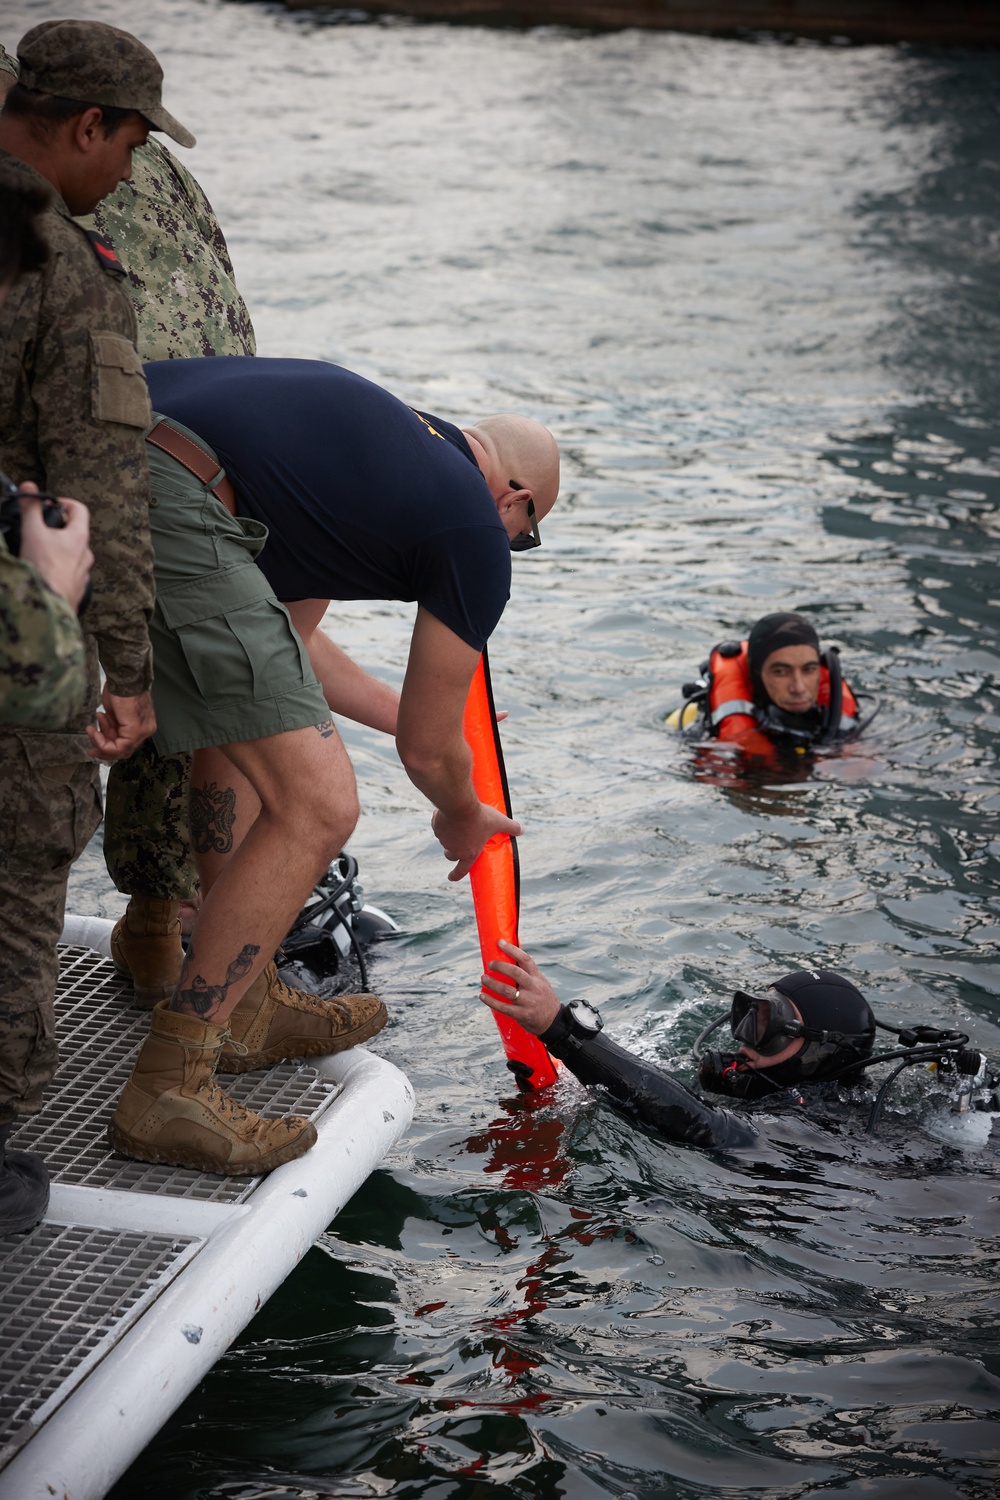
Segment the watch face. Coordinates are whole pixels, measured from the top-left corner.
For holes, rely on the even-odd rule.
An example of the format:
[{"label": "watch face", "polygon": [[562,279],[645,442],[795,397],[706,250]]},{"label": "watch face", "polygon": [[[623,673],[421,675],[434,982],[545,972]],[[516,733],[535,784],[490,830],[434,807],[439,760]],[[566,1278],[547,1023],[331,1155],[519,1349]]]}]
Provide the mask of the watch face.
[{"label": "watch face", "polygon": [[568,1008],[575,1027],[581,1032],[591,1035],[595,1035],[603,1028],[603,1021],[598,1011],[585,1002],[581,1001],[573,1001]]}]

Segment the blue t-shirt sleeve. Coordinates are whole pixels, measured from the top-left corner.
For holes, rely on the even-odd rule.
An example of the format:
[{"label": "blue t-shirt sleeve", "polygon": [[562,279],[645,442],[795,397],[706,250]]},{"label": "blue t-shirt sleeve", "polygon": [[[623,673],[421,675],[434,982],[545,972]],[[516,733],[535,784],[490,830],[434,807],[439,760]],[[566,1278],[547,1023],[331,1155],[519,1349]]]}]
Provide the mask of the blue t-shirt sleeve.
[{"label": "blue t-shirt sleeve", "polygon": [[419,579],[418,602],[474,650],[481,651],[499,620],[510,595],[511,569],[509,542],[504,529],[494,526],[469,526],[438,534],[420,543],[417,573]]}]

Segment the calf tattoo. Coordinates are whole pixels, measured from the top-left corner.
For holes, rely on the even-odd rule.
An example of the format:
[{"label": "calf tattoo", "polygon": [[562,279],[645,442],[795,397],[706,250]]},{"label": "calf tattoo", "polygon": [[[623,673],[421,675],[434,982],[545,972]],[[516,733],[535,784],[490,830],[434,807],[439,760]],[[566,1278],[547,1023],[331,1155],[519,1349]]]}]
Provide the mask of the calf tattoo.
[{"label": "calf tattoo", "polygon": [[196,961],[193,946],[189,945],[184,961],[178,987],[170,1006],[172,1010],[186,1012],[203,1017],[224,1002],[232,984],[244,978],[251,968],[254,959],[260,950],[259,945],[245,944],[227,968],[225,981],[218,985],[209,985],[201,974],[193,973]]},{"label": "calf tattoo", "polygon": [[233,787],[219,788],[214,781],[202,786],[192,785],[190,791],[190,826],[195,852],[201,854],[228,854],[233,846],[233,830],[236,818],[236,793]]}]

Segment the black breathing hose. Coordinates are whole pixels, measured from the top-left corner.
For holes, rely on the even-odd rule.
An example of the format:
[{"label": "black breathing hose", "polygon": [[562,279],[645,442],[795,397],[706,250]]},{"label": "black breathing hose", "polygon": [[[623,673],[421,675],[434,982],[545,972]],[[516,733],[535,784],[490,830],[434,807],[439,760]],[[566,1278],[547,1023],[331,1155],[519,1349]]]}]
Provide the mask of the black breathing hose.
[{"label": "black breathing hose", "polygon": [[331,913],[335,921],[340,923],[345,930],[352,950],[359,967],[361,986],[366,991],[368,987],[368,969],[358,937],[349,919],[341,912],[337,903],[355,882],[358,871],[357,861],[351,856],[344,854],[342,858],[346,865],[347,873],[335,888],[318,901],[307,907],[294,924],[291,932],[301,931],[313,923],[318,916]]}]

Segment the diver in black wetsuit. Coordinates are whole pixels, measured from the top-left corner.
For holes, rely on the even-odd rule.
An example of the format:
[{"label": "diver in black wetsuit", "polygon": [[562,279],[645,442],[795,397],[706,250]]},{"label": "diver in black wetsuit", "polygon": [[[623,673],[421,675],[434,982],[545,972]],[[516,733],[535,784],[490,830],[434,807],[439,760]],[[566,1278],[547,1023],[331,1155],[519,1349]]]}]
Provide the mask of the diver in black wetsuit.
[{"label": "diver in black wetsuit", "polygon": [[[999,1082],[963,1033],[920,1026],[900,1030],[877,1020],[863,994],[841,975],[823,971],[798,971],[776,980],[763,996],[736,991],[730,1010],[705,1029],[696,1043],[701,1087],[735,1098],[805,1103],[799,1087],[826,1082],[856,1083],[871,1064],[903,1059],[880,1088],[869,1117],[869,1132],[875,1128],[888,1087],[906,1066],[935,1061],[941,1069],[963,1075],[968,1087],[964,1098],[987,1095]],[[695,1094],[666,1072],[633,1055],[603,1035],[600,1013],[581,1000],[563,1006],[527,952],[501,941],[510,962],[495,960],[483,978],[482,1000],[494,1010],[514,1018],[584,1083],[604,1089],[614,1104],[638,1122],[669,1139],[707,1148],[737,1148],[752,1145],[760,1135],[752,1121]],[[730,1053],[699,1050],[710,1034],[728,1021],[737,1050]],[[874,1053],[876,1026],[894,1033],[901,1046],[889,1052]],[[976,1097],[977,1107],[999,1109],[997,1097]]]}]

